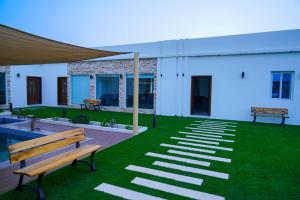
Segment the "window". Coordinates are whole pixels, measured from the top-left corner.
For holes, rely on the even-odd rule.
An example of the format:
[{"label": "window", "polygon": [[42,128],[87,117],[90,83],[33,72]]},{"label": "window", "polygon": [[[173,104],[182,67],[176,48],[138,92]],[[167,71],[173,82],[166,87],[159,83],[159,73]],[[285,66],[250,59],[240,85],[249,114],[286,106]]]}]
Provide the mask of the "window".
[{"label": "window", "polygon": [[293,72],[272,72],[272,98],[285,99],[291,99],[292,82]]},{"label": "window", "polygon": [[72,97],[71,100],[72,100],[72,104],[79,104],[83,103],[83,100],[89,97],[89,76],[81,75],[75,75],[71,76]]},{"label": "window", "polygon": [[0,73],[0,104],[6,104],[6,86],[5,77],[5,73]]},{"label": "window", "polygon": [[[154,93],[154,78],[153,74],[140,74],[139,77],[139,107],[142,108],[149,109],[153,109],[154,96],[153,91]],[[127,75],[126,86],[126,106],[128,107],[132,107],[133,105],[133,75],[131,74],[129,75]]]},{"label": "window", "polygon": [[104,106],[119,106],[119,75],[97,75],[96,82],[96,97],[97,99],[101,99],[101,104]]}]

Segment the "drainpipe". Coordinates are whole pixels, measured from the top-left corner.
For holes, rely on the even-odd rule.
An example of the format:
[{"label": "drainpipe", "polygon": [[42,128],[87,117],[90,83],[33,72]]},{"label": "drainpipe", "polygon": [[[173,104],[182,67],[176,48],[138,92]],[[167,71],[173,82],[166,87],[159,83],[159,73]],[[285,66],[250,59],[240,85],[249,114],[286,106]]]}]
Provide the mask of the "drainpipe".
[{"label": "drainpipe", "polygon": [[135,52],[134,55],[134,87],[133,104],[133,133],[134,135],[138,134],[138,110],[139,92],[139,53]]}]

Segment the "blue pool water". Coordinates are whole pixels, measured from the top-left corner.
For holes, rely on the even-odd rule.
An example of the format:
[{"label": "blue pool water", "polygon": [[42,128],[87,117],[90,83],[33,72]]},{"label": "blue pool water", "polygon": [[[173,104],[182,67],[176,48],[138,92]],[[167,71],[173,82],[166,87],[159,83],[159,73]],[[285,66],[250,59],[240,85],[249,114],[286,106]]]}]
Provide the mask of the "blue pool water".
[{"label": "blue pool water", "polygon": [[[11,129],[3,127],[0,127],[0,162],[2,162],[8,160],[8,153],[7,149],[9,145],[22,141],[23,141],[36,138],[43,136],[44,135],[40,134],[29,132],[19,130]],[[0,124],[4,124],[18,122],[20,121],[16,119],[6,118],[0,118]]]}]

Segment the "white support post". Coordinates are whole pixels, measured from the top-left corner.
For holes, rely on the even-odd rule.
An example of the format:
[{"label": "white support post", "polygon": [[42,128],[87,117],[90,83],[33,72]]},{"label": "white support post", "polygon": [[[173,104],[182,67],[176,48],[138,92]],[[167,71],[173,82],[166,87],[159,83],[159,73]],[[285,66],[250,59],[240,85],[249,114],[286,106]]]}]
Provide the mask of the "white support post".
[{"label": "white support post", "polygon": [[139,93],[139,53],[135,52],[134,55],[134,86],[133,103],[133,133],[134,135],[138,134],[138,111]]}]

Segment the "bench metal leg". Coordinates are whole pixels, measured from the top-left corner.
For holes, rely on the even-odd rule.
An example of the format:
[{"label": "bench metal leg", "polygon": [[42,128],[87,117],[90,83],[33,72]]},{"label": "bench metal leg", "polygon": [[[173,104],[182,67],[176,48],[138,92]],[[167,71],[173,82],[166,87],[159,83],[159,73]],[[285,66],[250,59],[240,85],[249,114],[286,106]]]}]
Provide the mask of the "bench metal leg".
[{"label": "bench metal leg", "polygon": [[284,126],[285,124],[285,118],[283,116],[282,119],[281,126]]},{"label": "bench metal leg", "polygon": [[22,190],[22,185],[24,177],[24,175],[20,175],[17,187],[16,186],[16,191],[17,191],[21,192]]},{"label": "bench metal leg", "polygon": [[17,191],[21,192],[23,189],[23,187],[26,187],[34,191],[34,193],[35,191],[38,197],[38,200],[45,200],[45,196],[42,186],[42,179],[44,174],[40,174],[38,177],[37,182],[37,187],[31,186],[33,185],[26,184],[22,184],[23,182],[24,175],[20,175],[20,178],[18,184],[16,188],[16,192]]},{"label": "bench metal leg", "polygon": [[91,171],[96,171],[96,165],[94,160],[94,156],[95,152],[92,152],[91,155],[90,162],[83,160],[75,160],[72,162],[72,166],[76,166],[78,164],[76,163],[81,163],[85,164],[89,166]]},{"label": "bench metal leg", "polygon": [[42,187],[42,179],[44,174],[40,174],[38,177],[37,184],[37,188],[38,200],[43,200],[45,199],[45,195]]},{"label": "bench metal leg", "polygon": [[96,166],[95,162],[94,157],[95,152],[92,152],[90,160],[91,166],[91,171],[96,171]]},{"label": "bench metal leg", "polygon": [[253,123],[257,122],[256,121],[256,115],[254,115],[253,119]]},{"label": "bench metal leg", "polygon": [[74,166],[77,166],[77,160],[73,160],[72,164],[70,165]]}]

